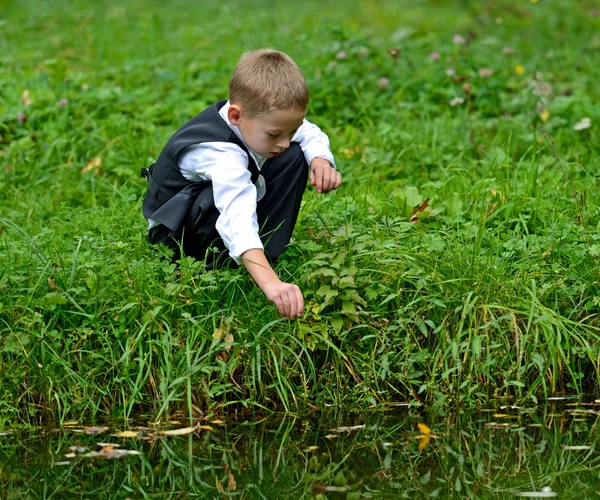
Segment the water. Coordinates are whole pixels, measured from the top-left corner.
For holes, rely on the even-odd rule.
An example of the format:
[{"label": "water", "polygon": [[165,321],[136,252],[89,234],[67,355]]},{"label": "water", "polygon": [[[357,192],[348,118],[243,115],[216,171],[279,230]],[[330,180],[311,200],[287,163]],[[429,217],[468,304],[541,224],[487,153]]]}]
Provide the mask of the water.
[{"label": "water", "polygon": [[[0,432],[0,499],[127,498],[325,498],[338,499],[381,498],[515,498],[519,496],[570,498],[594,498],[600,494],[599,421],[600,405],[563,402],[521,409],[502,405],[475,414],[458,412],[436,417],[419,409],[399,408],[390,411],[355,414],[329,412],[297,416],[248,417],[229,421],[209,420],[197,422],[195,430],[190,434],[187,421],[160,427],[129,424],[128,433],[119,436],[115,425],[97,434],[85,434],[103,430],[73,425],[54,429]],[[184,435],[162,435],[165,429],[176,429]]]}]

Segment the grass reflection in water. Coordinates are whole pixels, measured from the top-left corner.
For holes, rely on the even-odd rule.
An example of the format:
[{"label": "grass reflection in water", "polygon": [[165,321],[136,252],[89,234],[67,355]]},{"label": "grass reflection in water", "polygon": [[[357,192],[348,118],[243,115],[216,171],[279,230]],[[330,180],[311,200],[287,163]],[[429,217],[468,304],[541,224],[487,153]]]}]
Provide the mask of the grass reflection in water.
[{"label": "grass reflection in water", "polygon": [[[582,498],[594,496],[600,491],[600,460],[596,451],[600,435],[596,426],[600,408],[597,404],[572,403],[567,405],[529,408],[503,406],[476,414],[450,414],[434,416],[408,409],[386,413],[290,416],[264,418],[250,417],[243,421],[219,422],[201,422],[192,430],[170,433],[161,428],[131,426],[125,433],[114,428],[95,434],[86,434],[83,428],[66,428],[43,431],[0,432],[0,491],[2,498],[179,498],[183,496],[262,498],[349,498],[489,497],[500,498],[552,489],[561,498]],[[118,450],[132,452],[140,456],[109,455]]]}]

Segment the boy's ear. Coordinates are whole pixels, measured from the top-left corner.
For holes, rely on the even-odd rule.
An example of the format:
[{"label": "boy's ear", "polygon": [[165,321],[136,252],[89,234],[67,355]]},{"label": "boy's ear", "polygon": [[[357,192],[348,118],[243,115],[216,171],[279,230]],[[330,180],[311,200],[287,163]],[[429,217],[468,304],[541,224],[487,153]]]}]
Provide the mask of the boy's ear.
[{"label": "boy's ear", "polygon": [[231,124],[235,126],[239,126],[239,124],[243,115],[243,109],[238,105],[234,104],[229,106],[227,114],[229,120]]}]

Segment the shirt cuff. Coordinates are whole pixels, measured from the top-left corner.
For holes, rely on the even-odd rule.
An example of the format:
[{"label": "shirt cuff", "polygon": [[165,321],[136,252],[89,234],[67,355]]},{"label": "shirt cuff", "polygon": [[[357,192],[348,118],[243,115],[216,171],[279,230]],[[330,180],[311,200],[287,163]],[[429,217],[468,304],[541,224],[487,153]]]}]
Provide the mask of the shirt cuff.
[{"label": "shirt cuff", "polygon": [[264,250],[262,242],[257,233],[254,237],[250,237],[240,242],[233,242],[229,249],[229,252],[232,259],[233,259],[239,266],[242,262],[241,256],[247,251],[253,249],[257,249]]}]

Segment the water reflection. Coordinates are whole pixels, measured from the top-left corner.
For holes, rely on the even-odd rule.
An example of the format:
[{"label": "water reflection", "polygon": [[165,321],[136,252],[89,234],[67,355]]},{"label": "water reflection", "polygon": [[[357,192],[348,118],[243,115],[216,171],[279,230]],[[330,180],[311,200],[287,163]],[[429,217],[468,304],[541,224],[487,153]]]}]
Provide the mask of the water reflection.
[{"label": "water reflection", "polygon": [[[89,436],[77,428],[24,432],[0,432],[0,498],[180,498],[188,496],[207,498],[238,496],[245,498],[368,498],[481,497],[514,498],[515,493],[556,492],[561,499],[595,497],[600,491],[600,461],[597,451],[600,434],[597,425],[600,405],[577,404],[529,408],[504,406],[474,414],[457,413],[435,417],[414,408],[364,414],[314,414],[296,417],[284,416],[217,423],[202,422],[203,426],[184,436],[164,436],[151,427],[129,429],[137,432],[115,436],[116,428]],[[106,449],[142,453],[138,455],[92,456]]]}]

